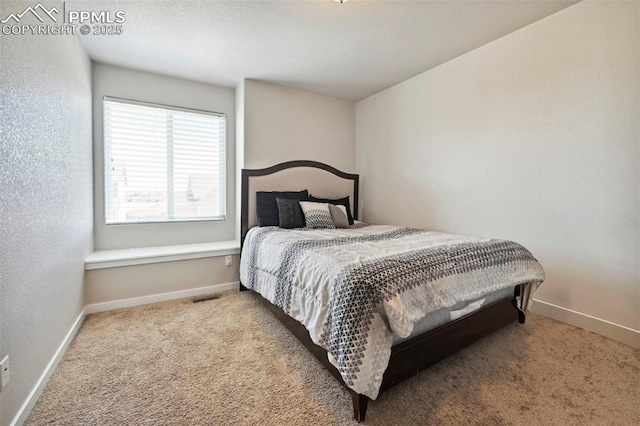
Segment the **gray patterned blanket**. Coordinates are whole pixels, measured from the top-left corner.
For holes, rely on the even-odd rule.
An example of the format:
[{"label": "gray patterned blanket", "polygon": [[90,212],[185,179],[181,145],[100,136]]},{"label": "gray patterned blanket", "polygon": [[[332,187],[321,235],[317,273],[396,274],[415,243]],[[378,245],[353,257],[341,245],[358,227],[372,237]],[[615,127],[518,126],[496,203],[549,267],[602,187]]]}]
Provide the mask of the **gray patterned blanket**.
[{"label": "gray patterned blanket", "polygon": [[[248,233],[242,250],[240,278],[244,286],[257,292],[306,327],[312,340],[327,351],[330,362],[337,367],[345,383],[352,389],[373,399],[377,397],[384,372],[388,364],[394,335],[407,337],[421,317],[442,308],[450,308],[460,301],[476,300],[491,292],[527,283],[532,290],[544,280],[544,270],[528,250],[516,243],[504,240],[481,239],[392,226],[374,225],[354,229],[287,230],[274,227],[253,228]],[[527,298],[532,297],[533,291],[527,291]]]}]

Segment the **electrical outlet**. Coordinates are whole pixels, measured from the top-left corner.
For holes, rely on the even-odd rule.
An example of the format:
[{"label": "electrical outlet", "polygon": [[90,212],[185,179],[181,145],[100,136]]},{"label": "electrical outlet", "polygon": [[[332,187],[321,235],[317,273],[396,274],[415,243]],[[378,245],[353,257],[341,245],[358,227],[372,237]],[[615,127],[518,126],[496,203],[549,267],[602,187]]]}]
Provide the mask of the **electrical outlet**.
[{"label": "electrical outlet", "polygon": [[8,383],[10,378],[9,358],[8,354],[0,363],[0,390],[1,392]]},{"label": "electrical outlet", "polygon": [[233,263],[232,256],[230,255],[226,256],[225,257],[225,266],[231,266]]}]

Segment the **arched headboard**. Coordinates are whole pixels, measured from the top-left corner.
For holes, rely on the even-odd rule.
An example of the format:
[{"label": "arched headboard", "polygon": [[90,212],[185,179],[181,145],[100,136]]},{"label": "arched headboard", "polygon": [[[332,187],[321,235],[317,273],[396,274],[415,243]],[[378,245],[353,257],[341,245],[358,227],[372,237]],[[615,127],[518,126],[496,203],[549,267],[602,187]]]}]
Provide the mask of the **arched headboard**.
[{"label": "arched headboard", "polygon": [[320,162],[307,160],[287,161],[264,169],[242,169],[241,194],[241,227],[240,231],[242,244],[249,229],[256,225],[256,191],[295,191],[308,189],[310,194],[323,198],[341,198],[350,195],[351,208],[354,219],[357,219],[358,211],[358,199],[359,175],[343,172],[329,165]]}]

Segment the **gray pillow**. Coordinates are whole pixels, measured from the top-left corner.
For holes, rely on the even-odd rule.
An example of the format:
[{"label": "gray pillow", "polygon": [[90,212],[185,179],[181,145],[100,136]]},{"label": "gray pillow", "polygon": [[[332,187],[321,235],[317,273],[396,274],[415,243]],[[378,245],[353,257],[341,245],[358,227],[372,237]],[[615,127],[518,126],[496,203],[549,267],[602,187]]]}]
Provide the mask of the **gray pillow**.
[{"label": "gray pillow", "polygon": [[349,222],[345,207],[341,205],[336,205],[330,204],[328,205],[333,222],[336,228],[349,228]]},{"label": "gray pillow", "polygon": [[305,226],[303,213],[298,199],[289,199],[277,197],[276,200],[279,218],[279,227],[291,229],[292,228],[301,228]]},{"label": "gray pillow", "polygon": [[256,220],[258,226],[279,226],[279,215],[276,198],[306,200],[308,199],[308,191],[306,190],[296,192],[274,192],[258,191],[256,194]]}]

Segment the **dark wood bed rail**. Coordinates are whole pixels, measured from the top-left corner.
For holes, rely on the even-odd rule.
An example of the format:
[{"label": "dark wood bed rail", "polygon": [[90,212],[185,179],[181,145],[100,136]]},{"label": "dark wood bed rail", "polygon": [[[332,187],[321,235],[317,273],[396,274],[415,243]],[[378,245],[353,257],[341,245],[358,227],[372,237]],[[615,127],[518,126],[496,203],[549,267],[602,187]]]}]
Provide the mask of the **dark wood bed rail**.
[{"label": "dark wood bed rail", "polygon": [[[518,315],[512,298],[508,297],[483,307],[478,310],[397,345],[392,348],[389,364],[384,374],[380,389],[381,393],[409,378],[499,329],[504,327],[516,321]],[[272,312],[286,328],[290,330],[324,367],[341,383],[346,386],[337,368],[329,362],[326,351],[312,341],[308,332],[302,324],[287,315],[279,308],[257,294],[259,301]],[[352,398],[354,419],[359,422],[364,421],[368,404],[370,399],[349,389]]]}]

